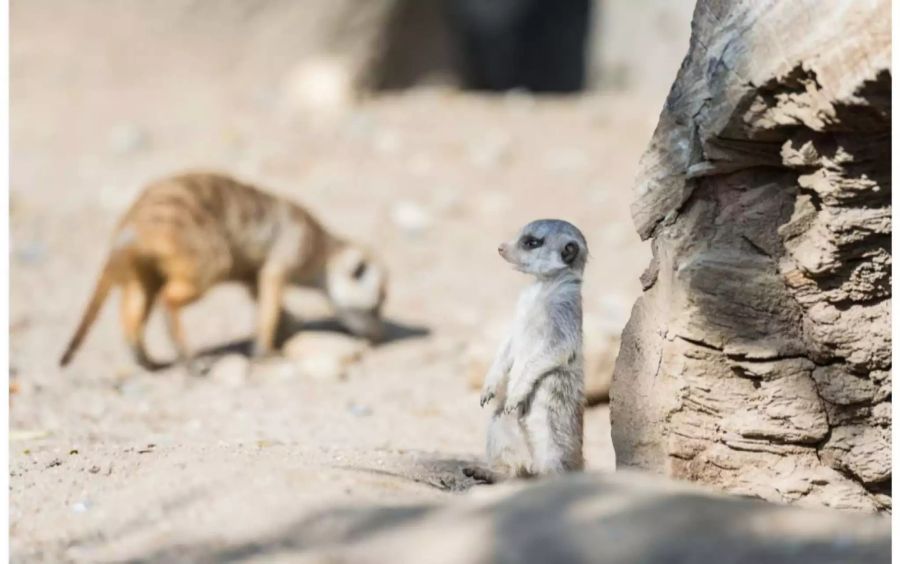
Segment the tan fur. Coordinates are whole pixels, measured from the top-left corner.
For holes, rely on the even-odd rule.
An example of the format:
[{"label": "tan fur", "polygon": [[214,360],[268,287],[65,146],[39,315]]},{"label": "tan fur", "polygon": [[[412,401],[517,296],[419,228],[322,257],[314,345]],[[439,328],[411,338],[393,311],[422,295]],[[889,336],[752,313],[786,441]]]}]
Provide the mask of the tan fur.
[{"label": "tan fur", "polygon": [[[182,361],[190,357],[179,315],[181,308],[195,301],[217,283],[232,281],[245,283],[259,304],[255,354],[270,353],[280,315],[283,290],[288,283],[320,288],[327,293],[341,316],[358,322],[349,324],[352,331],[376,336],[386,280],[383,270],[368,250],[331,235],[312,215],[301,207],[226,176],[212,173],[189,173],[158,181],[148,186],[118,224],[111,251],[81,321],[60,362],[64,366],[70,361],[114,286],[122,290],[121,320],[126,339],[138,363],[150,369],[159,366],[147,356],[143,343],[144,325],[157,298],[164,307],[169,333]],[[351,303],[341,303],[347,286],[356,291]]]}]

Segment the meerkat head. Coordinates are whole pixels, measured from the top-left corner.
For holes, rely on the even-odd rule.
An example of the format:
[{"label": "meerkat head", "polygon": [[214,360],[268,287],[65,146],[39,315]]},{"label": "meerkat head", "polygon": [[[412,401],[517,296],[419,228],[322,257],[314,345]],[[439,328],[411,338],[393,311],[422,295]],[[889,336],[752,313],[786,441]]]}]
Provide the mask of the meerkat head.
[{"label": "meerkat head", "polygon": [[580,276],[583,272],[587,259],[587,243],[581,231],[572,224],[562,220],[546,219],[531,222],[521,229],[516,238],[499,246],[498,251],[503,258],[515,266],[517,270],[540,277],[552,277],[565,272],[572,272]]},{"label": "meerkat head", "polygon": [[383,325],[381,317],[381,309],[386,296],[387,273],[382,264],[366,249],[350,243],[345,243],[332,253],[326,266],[325,281],[325,290],[340,322],[352,333],[373,340],[379,340],[383,335]]}]

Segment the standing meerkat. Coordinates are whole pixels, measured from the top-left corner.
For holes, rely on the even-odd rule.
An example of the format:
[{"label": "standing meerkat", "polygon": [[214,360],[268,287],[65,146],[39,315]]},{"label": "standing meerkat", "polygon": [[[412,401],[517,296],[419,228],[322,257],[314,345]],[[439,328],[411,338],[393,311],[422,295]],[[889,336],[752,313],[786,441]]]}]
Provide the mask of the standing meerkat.
[{"label": "standing meerkat", "polygon": [[382,335],[380,311],[385,298],[386,272],[369,250],[330,234],[306,209],[224,175],[209,173],[188,173],[150,183],[118,224],[111,250],[80,323],[59,363],[68,364],[91,326],[110,290],[117,285],[122,290],[121,324],[136,362],[149,370],[163,366],[148,357],[143,341],[144,326],[157,297],[165,309],[168,331],[181,362],[188,362],[191,358],[179,317],[181,308],[193,302],[219,282],[234,281],[244,283],[258,303],[257,329],[253,352],[257,357],[271,352],[282,310],[282,293],[289,283],[323,290],[343,325],[351,332],[375,340]]},{"label": "standing meerkat", "polygon": [[526,225],[514,240],[500,245],[498,253],[518,270],[534,276],[534,282],[523,290],[519,298],[511,331],[499,351],[486,377],[480,400],[482,407],[493,401],[495,405],[489,424],[487,440],[487,468],[465,468],[465,475],[482,481],[493,482],[507,478],[554,474],[582,469],[584,394],[582,349],[582,277],[587,258],[587,245],[584,236],[573,224],[560,220],[537,220]]}]

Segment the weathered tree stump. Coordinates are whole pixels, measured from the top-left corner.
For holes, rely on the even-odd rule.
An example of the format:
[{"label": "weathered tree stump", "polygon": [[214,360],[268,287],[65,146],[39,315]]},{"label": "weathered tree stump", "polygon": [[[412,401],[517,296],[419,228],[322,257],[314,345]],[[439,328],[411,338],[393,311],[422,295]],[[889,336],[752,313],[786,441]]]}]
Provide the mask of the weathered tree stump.
[{"label": "weathered tree stump", "polygon": [[691,44],[641,165],[632,212],[640,236],[652,239],[654,257],[642,280],[644,291],[625,330],[611,390],[612,432],[619,467],[638,467],[770,500],[874,510],[891,508],[891,330],[890,1],[775,1],[699,0],[693,18]]}]

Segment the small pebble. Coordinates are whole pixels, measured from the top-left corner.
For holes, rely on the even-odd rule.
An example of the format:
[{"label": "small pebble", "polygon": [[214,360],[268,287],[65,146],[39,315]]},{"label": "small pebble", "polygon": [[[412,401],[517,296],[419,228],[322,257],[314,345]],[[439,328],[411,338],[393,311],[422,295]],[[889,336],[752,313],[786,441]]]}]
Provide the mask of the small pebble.
[{"label": "small pebble", "polygon": [[293,362],[286,365],[293,375],[295,370],[301,374],[318,380],[333,381],[343,380],[347,375],[349,367],[360,359],[365,348],[365,344],[353,337],[331,332],[304,331],[290,338],[283,346],[283,351],[286,358]]},{"label": "small pebble", "polygon": [[210,379],[229,387],[235,388],[244,385],[248,376],[250,369],[250,362],[245,356],[237,354],[228,354],[215,362],[209,372]]},{"label": "small pebble", "polygon": [[355,403],[351,403],[348,407],[349,412],[353,415],[357,417],[365,417],[371,415],[373,411],[369,407],[361,405]]},{"label": "small pebble", "polygon": [[146,130],[140,125],[129,123],[124,123],[116,126],[111,129],[108,136],[108,146],[111,153],[121,156],[137,152],[149,146],[149,136]]},{"label": "small pebble", "polygon": [[16,251],[16,257],[21,264],[32,265],[40,263],[46,258],[47,252],[47,247],[43,242],[37,241],[30,241],[21,245]]},{"label": "small pebble", "polygon": [[509,137],[504,134],[494,134],[482,138],[470,144],[467,150],[469,161],[475,166],[484,169],[494,168],[508,161],[511,153],[511,141]]},{"label": "small pebble", "polygon": [[429,213],[421,206],[411,201],[401,201],[394,205],[391,211],[391,219],[395,225],[409,236],[419,236],[430,227],[432,223],[432,219]]}]

